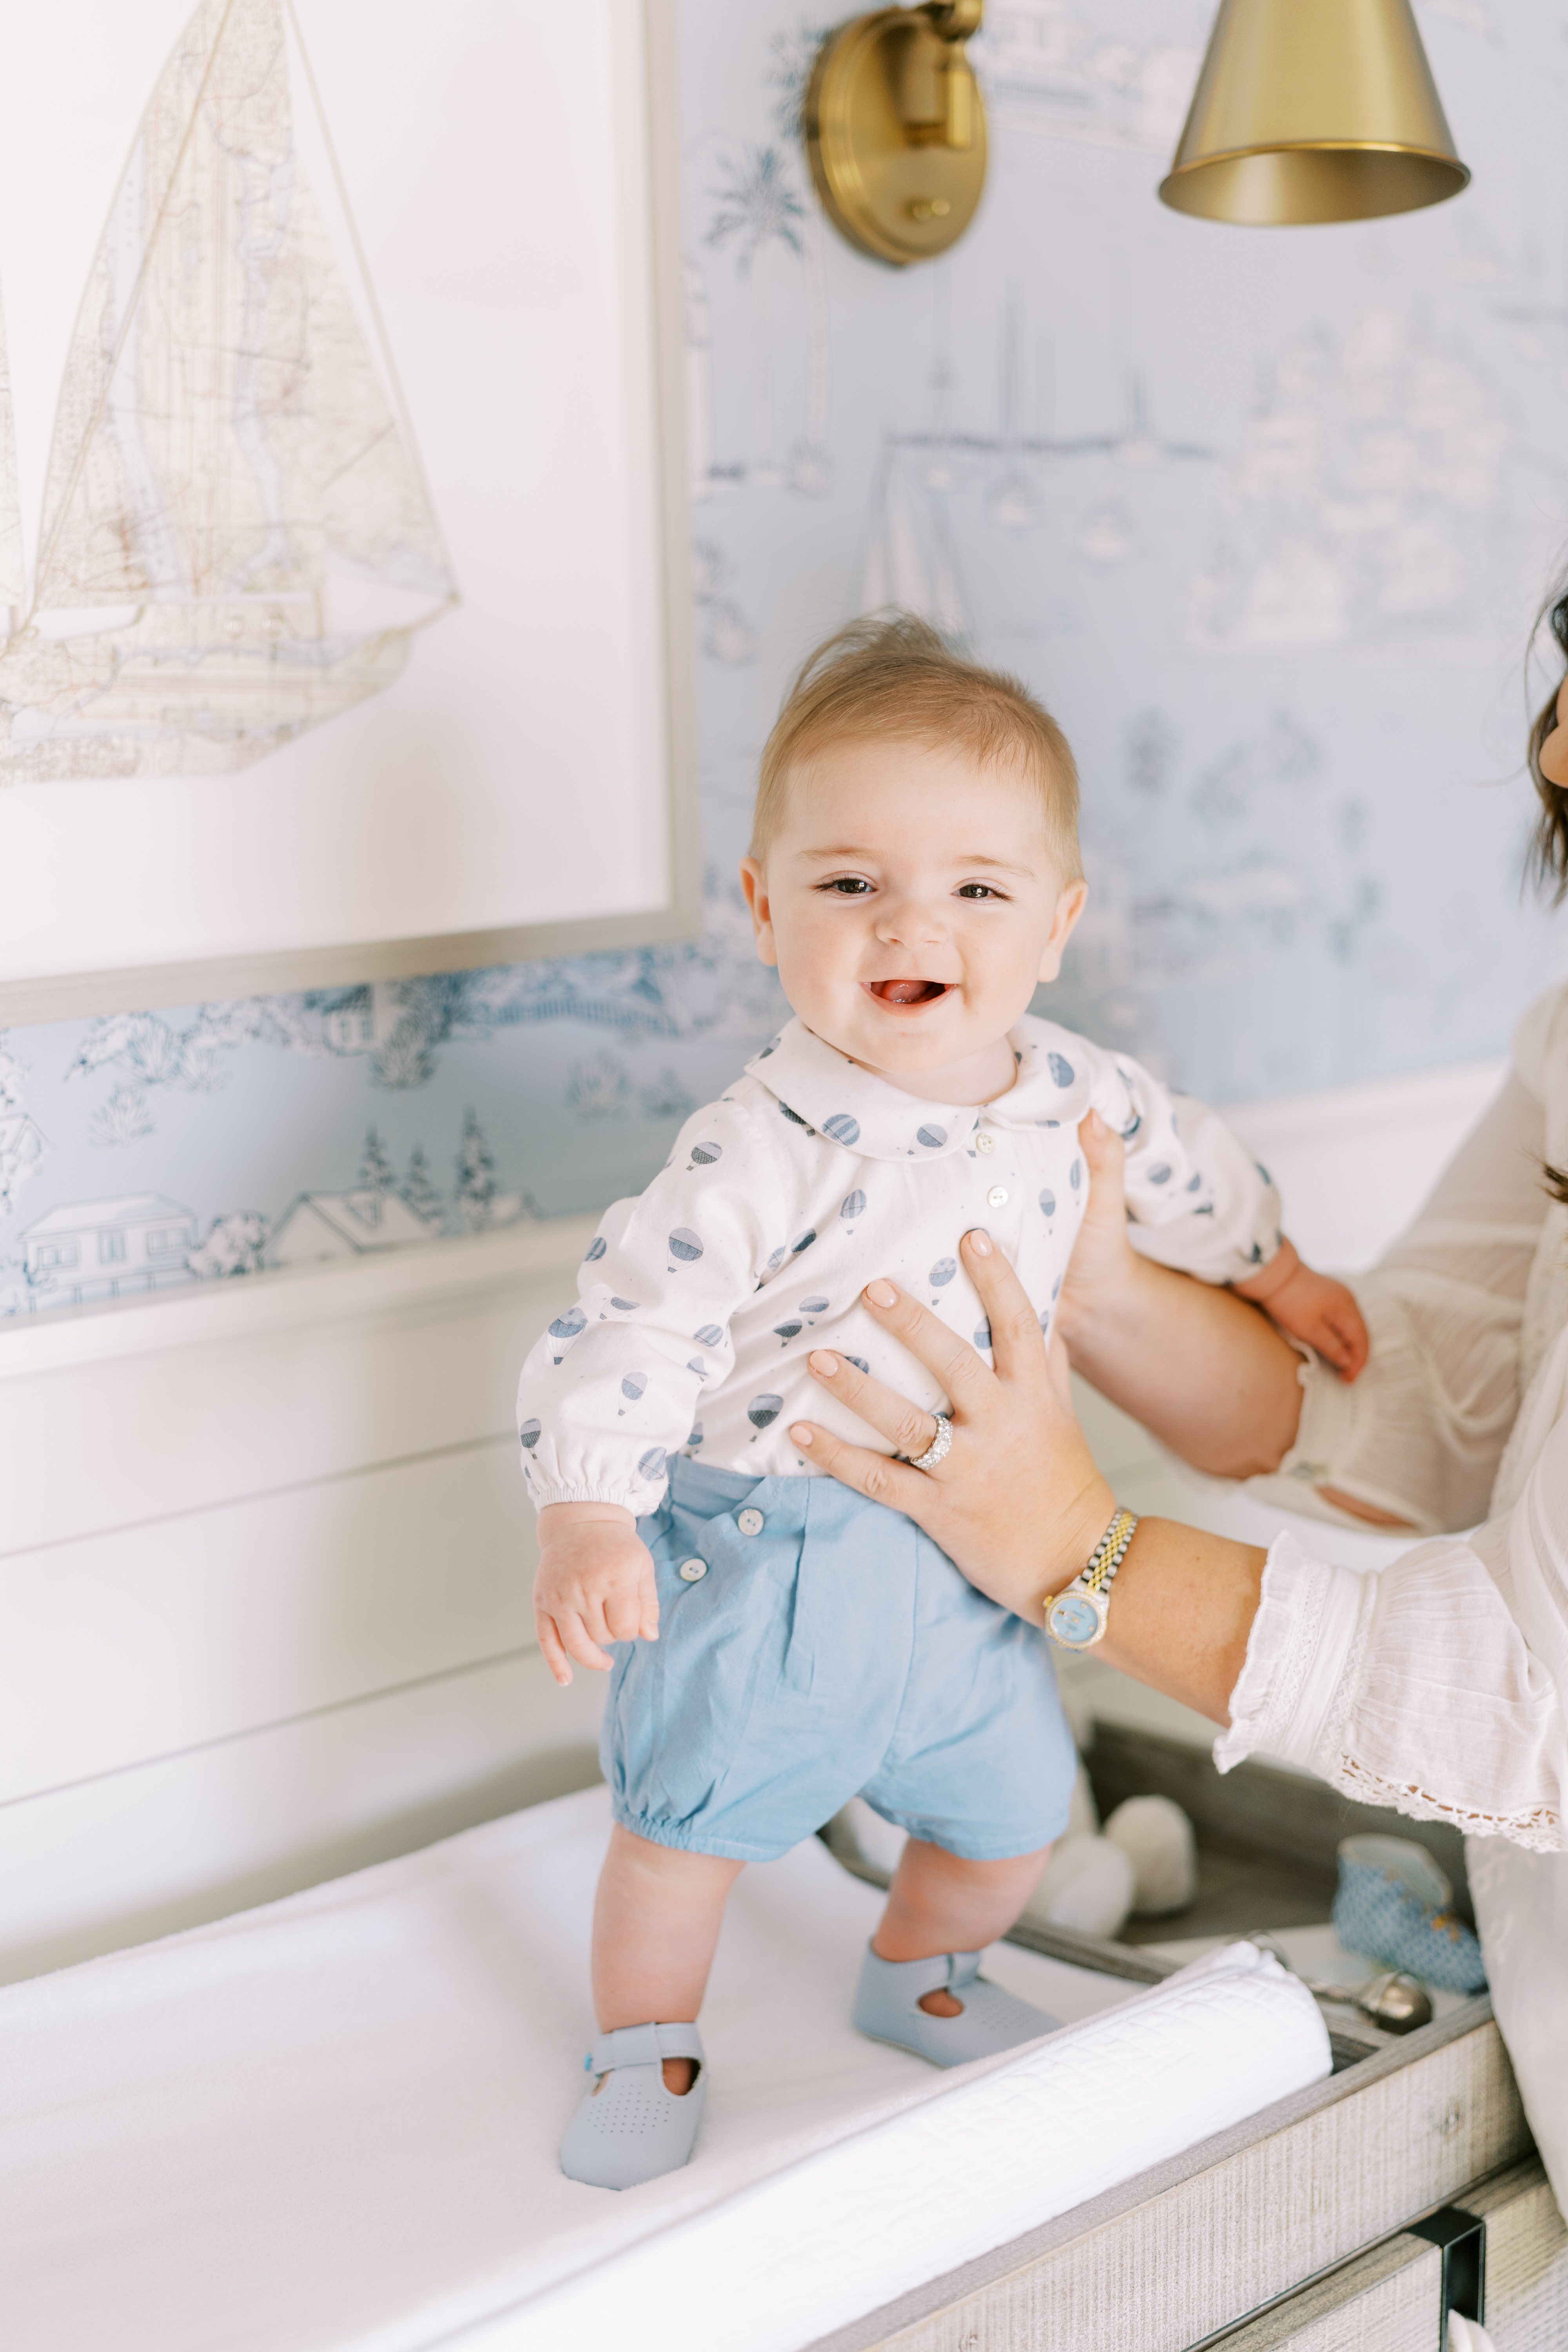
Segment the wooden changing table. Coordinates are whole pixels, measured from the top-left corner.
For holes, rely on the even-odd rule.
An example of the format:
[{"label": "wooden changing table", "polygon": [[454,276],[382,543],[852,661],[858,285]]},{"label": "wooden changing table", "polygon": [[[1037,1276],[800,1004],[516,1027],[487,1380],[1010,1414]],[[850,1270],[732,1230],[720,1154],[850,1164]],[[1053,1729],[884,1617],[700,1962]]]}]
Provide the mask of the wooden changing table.
[{"label": "wooden changing table", "polygon": [[[1461,2312],[1482,2318],[1500,2352],[1568,2352],[1568,2235],[1541,2168],[1489,1998],[1482,1994],[1400,2041],[1331,2009],[1332,2077],[819,2341],[814,2352],[1444,2352],[1448,2267]],[[1353,1829],[1377,1827],[1431,1843],[1467,1899],[1461,1840],[1453,1832],[1350,1804],[1316,1782],[1250,1763],[1222,1779],[1206,1758],[1181,1743],[1103,1727],[1086,1759],[1102,1806],[1139,1789],[1167,1789],[1192,1814],[1199,1835],[1200,1904],[1163,1933],[1227,1933],[1327,1916],[1335,1843]],[[1131,1945],[1020,1923],[1013,1939],[1067,1959],[1155,1983],[1177,1965]],[[1452,2207],[1483,2225],[1453,2257],[1415,2228]],[[885,1883],[834,1827],[828,1843],[855,1874]],[[1484,2311],[1478,2311],[1462,2273],[1484,2257]]]}]

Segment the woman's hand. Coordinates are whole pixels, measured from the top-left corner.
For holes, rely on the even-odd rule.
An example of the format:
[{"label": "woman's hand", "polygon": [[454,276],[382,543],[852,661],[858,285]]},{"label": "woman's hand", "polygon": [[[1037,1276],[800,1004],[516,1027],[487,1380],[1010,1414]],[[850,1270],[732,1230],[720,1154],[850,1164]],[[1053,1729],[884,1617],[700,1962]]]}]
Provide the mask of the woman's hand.
[{"label": "woman's hand", "polygon": [[[996,1370],[920,1304],[878,1280],[863,1293],[868,1307],[941,1381],[951,1402],[952,1441],[944,1460],[929,1472],[845,1443],[817,1424],[794,1423],[790,1434],[812,1461],[858,1491],[910,1517],[978,1588],[1032,1624],[1042,1624],[1046,1601],[1084,1568],[1116,1507],[1110,1488],[1095,1465],[1070,1405],[1065,1346],[1058,1339],[1048,1353],[1023,1286],[985,1234],[976,1232],[960,1243],[964,1263],[990,1317]],[[1265,1553],[1174,1522],[1142,1519],[1118,1572],[1114,1605],[1096,1655],[1222,1724],[1243,1662],[1258,1599]],[[875,1429],[911,1455],[925,1452],[935,1433],[935,1418],[826,1350],[808,1359],[814,1374]],[[1231,1299],[1229,1307],[1270,1332],[1262,1318]]]},{"label": "woman's hand", "polygon": [[[983,1591],[1037,1625],[1043,1620],[1045,1601],[1079,1572],[1113,1515],[1112,1492],[1093,1462],[1070,1404],[1065,1349],[1047,1350],[1036,1314],[1014,1271],[982,1231],[961,1241],[962,1258],[989,1317],[995,1370],[928,1310],[885,1281],[871,1282],[863,1295],[870,1312],[934,1373],[951,1402],[952,1441],[945,1461],[930,1472],[846,1443],[816,1424],[795,1423],[790,1434],[814,1463],[860,1492],[913,1518]],[[813,1374],[856,1413],[911,1457],[925,1452],[936,1433],[935,1419],[830,1351],[817,1350],[808,1359]]]}]

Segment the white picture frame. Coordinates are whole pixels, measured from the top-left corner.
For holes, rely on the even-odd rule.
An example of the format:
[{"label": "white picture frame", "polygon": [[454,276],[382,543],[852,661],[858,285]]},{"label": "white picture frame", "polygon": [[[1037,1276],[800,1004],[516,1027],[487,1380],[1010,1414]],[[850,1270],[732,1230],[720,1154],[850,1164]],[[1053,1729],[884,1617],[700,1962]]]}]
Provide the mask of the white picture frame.
[{"label": "white picture frame", "polygon": [[[378,693],[231,773],[98,776],[0,783],[0,1026],[461,970],[695,937],[700,908],[693,626],[686,478],[675,0],[294,0],[310,62],[293,65],[301,159],[336,249],[361,242],[366,268],[353,299],[381,324],[464,601],[416,634],[405,672]],[[37,125],[0,156],[0,286],[10,341],[23,524],[37,535],[51,397],[131,135],[195,0],[0,0],[0,49],[15,114]],[[332,208],[334,172],[353,212]],[[305,107],[301,71],[321,100]]]}]

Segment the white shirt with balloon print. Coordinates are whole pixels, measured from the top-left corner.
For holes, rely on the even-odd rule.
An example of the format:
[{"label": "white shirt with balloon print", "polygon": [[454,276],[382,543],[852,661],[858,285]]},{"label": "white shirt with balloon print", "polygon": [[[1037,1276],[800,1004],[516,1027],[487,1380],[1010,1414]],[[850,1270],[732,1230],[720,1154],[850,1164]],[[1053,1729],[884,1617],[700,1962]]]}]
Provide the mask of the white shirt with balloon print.
[{"label": "white shirt with balloon print", "polygon": [[859,1294],[876,1276],[889,1277],[984,1350],[991,1336],[957,1253],[963,1233],[983,1225],[1013,1262],[1047,1330],[1088,1197],[1076,1127],[1092,1107],[1127,1140],[1127,1197],[1133,1244],[1143,1255],[1216,1284],[1252,1275],[1278,1250],[1279,1201],[1266,1172],[1216,1116],[1191,1097],[1175,1097],[1137,1063],[1031,1015],[1010,1032],[1018,1074],[1009,1093],[978,1109],[919,1100],[857,1066],[793,1019],[728,1093],[688,1120],[668,1165],[642,1193],[608,1210],[580,1272],[578,1302],[559,1315],[525,1360],[518,1397],[523,1466],[534,1503],[608,1500],[643,1516],[658,1507],[672,1454],[746,1475],[813,1475],[788,1436],[789,1422],[807,1417],[869,1446],[891,1449],[809,1376],[807,1353],[831,1347],[931,1410],[946,1404],[930,1374],[868,1314]]}]

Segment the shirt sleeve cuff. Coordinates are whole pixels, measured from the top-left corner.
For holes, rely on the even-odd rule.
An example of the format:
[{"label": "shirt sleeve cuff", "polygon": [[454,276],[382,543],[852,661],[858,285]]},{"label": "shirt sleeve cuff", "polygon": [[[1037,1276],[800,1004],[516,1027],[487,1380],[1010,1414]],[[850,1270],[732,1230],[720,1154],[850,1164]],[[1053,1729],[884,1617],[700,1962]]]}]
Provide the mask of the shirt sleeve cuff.
[{"label": "shirt sleeve cuff", "polygon": [[612,1504],[628,1511],[636,1517],[646,1516],[658,1509],[667,1490],[668,1480],[631,1487],[623,1483],[612,1486],[545,1484],[531,1478],[526,1489],[537,1511],[554,1504],[575,1503]]},{"label": "shirt sleeve cuff", "polygon": [[1231,1724],[1214,1744],[1214,1759],[1221,1773],[1256,1754],[1315,1772],[1350,1699],[1347,1671],[1375,1580],[1315,1558],[1290,1534],[1283,1531],[1270,1547],[1243,1670],[1230,1698]]}]

